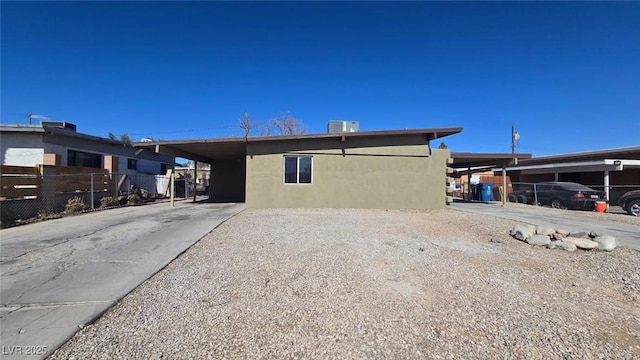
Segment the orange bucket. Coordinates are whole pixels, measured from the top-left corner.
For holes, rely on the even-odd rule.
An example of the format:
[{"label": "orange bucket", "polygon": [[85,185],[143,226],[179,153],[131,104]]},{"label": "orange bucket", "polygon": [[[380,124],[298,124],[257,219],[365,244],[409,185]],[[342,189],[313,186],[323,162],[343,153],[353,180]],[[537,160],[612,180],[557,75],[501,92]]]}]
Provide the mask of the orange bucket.
[{"label": "orange bucket", "polygon": [[606,212],[607,206],[606,202],[601,201],[597,201],[595,204],[595,209],[593,209],[597,212],[602,213]]}]

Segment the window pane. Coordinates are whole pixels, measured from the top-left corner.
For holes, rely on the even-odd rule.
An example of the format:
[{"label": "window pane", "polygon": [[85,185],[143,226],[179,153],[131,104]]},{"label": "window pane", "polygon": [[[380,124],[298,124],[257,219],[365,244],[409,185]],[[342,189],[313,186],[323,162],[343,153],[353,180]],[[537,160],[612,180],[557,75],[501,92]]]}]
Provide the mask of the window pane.
[{"label": "window pane", "polygon": [[299,160],[299,182],[302,183],[311,183],[312,175],[312,158],[310,157],[300,157]]},{"label": "window pane", "polygon": [[102,155],[71,150],[68,150],[67,166],[78,166],[85,167],[102,168]]},{"label": "window pane", "polygon": [[284,174],[284,179],[285,183],[297,183],[297,157],[285,157]]},{"label": "window pane", "polygon": [[137,159],[128,159],[128,169],[137,169]]}]

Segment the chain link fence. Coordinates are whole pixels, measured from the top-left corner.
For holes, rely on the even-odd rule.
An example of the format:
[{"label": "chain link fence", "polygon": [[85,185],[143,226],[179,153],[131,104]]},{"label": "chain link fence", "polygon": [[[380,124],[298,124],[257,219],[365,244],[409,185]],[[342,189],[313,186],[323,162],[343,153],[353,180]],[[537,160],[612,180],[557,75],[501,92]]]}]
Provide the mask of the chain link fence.
[{"label": "chain link fence", "polygon": [[[509,202],[529,204],[540,204],[539,197],[539,190],[546,190],[540,187],[545,187],[544,183],[522,182],[508,182],[506,189],[506,201]],[[481,193],[481,184],[463,182],[460,187],[455,190],[454,195],[465,200],[480,201]],[[640,184],[617,184],[608,186],[609,191],[609,195],[608,199],[597,199],[607,201],[610,206],[616,206],[618,199],[625,193],[632,190],[640,190]],[[501,201],[504,194],[501,184],[493,183],[493,190],[491,201]],[[601,184],[585,184],[583,185],[594,190],[606,192],[606,187]]]},{"label": "chain link fence", "polygon": [[[0,215],[3,227],[26,221],[40,218],[57,217],[64,212],[68,213],[119,206],[136,205],[171,198],[171,176],[165,175],[108,173],[106,170],[75,167],[55,167],[43,166],[31,167],[2,166],[0,200]],[[206,194],[206,186],[199,184],[195,185],[192,177],[177,176],[174,180],[174,198],[178,200],[194,198],[195,194]]]}]

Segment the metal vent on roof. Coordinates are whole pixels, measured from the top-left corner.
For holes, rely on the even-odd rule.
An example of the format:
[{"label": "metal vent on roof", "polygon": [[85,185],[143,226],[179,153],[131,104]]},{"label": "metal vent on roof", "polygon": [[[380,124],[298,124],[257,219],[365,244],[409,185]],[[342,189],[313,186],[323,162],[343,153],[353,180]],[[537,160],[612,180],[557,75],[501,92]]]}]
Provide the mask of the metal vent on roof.
[{"label": "metal vent on roof", "polygon": [[42,121],[41,124],[44,127],[54,127],[68,130],[76,132],[76,125],[68,122],[60,121]]}]

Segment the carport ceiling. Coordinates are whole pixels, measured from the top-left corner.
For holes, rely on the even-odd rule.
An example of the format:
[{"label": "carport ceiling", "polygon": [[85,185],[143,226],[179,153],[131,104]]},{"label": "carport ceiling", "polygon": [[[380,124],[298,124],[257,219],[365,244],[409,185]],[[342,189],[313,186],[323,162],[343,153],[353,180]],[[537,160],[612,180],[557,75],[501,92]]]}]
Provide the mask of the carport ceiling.
[{"label": "carport ceiling", "polygon": [[142,142],[132,143],[134,147],[206,163],[211,163],[217,159],[226,159],[242,157],[246,156],[246,144],[254,142],[274,142],[298,140],[308,140],[333,138],[340,142],[344,142],[351,138],[374,138],[394,136],[407,136],[424,135],[425,142],[461,132],[462,128],[457,127],[453,128],[441,128],[406,130],[376,131],[344,133],[280,136],[237,138],[219,138],[188,140]]},{"label": "carport ceiling", "polygon": [[452,152],[451,155],[453,162],[452,166],[454,169],[465,170],[472,168],[483,168],[504,167],[515,163],[514,159],[531,159],[531,154],[494,153],[470,153]]}]

